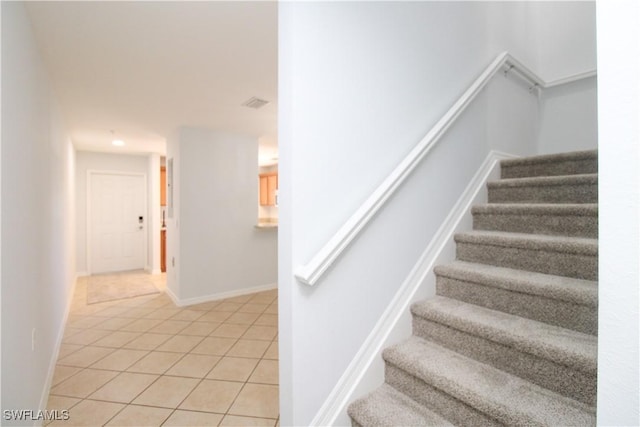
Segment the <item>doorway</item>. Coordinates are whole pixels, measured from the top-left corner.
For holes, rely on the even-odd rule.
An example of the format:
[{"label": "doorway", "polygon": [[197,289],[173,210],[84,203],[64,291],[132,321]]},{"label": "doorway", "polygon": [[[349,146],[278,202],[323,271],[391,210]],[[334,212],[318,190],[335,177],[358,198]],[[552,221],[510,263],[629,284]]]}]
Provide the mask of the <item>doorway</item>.
[{"label": "doorway", "polygon": [[147,205],[147,180],[145,174],[120,172],[88,171],[87,220],[87,264],[89,274],[93,274],[132,270],[141,270],[145,268],[147,255],[147,226],[148,222]]}]

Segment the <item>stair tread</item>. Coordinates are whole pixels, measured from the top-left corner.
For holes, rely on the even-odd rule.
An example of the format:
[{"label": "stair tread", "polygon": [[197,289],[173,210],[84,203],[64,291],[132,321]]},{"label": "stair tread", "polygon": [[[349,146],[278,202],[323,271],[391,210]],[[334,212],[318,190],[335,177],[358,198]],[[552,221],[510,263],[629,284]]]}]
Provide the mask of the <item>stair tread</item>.
[{"label": "stair tread", "polygon": [[535,295],[593,307],[597,307],[598,291],[598,285],[596,281],[587,280],[528,271],[462,261],[455,261],[449,264],[436,266],[434,271],[437,275],[503,289]]},{"label": "stair tread", "polygon": [[510,167],[524,165],[551,163],[566,161],[588,159],[597,159],[598,155],[597,150],[583,150],[579,151],[576,151],[564,153],[560,153],[523,157],[524,158],[506,159],[501,161],[501,167]]},{"label": "stair tread", "polygon": [[385,383],[373,392],[363,398],[359,399],[351,404],[348,409],[349,415],[359,424],[365,426],[373,425],[378,426],[447,426],[454,426],[452,424],[434,412],[416,402],[410,398],[389,385]]},{"label": "stair tread", "polygon": [[[348,413],[360,425],[443,425],[449,421],[433,421],[430,417],[446,416],[456,423],[516,425],[596,425],[595,393],[597,372],[598,240],[598,150],[586,150],[505,160],[501,161],[501,178],[487,182],[488,203],[472,207],[474,230],[455,234],[457,261],[435,267],[439,295],[411,305],[415,333],[406,340],[383,350],[387,382],[374,392],[352,404]],[[354,409],[367,417],[358,419],[352,415]]]},{"label": "stair tread", "polygon": [[474,230],[463,233],[457,233],[454,237],[456,242],[463,242],[515,248],[524,248],[573,253],[588,255],[597,255],[598,249],[598,240],[593,238],[562,236],[495,231]]},{"label": "stair tread", "polygon": [[595,425],[595,410],[591,407],[538,386],[518,377],[479,362],[412,335],[408,340],[388,348],[383,353],[384,360],[486,414],[508,425]]},{"label": "stair tread", "polygon": [[448,298],[440,296],[436,296],[427,300],[415,303],[411,308],[411,312],[415,315],[516,349],[584,372],[596,374],[597,366],[597,337],[552,325]]},{"label": "stair tread", "polygon": [[487,214],[498,215],[503,214],[516,215],[520,214],[533,215],[545,215],[562,216],[564,215],[598,216],[598,204],[594,203],[576,204],[529,203],[489,203],[472,206],[472,214]]},{"label": "stair tread", "polygon": [[594,173],[592,174],[579,174],[569,175],[547,176],[526,177],[518,178],[505,178],[487,182],[488,189],[495,188],[531,187],[540,187],[565,185],[590,184],[597,185],[598,179],[598,174]]}]

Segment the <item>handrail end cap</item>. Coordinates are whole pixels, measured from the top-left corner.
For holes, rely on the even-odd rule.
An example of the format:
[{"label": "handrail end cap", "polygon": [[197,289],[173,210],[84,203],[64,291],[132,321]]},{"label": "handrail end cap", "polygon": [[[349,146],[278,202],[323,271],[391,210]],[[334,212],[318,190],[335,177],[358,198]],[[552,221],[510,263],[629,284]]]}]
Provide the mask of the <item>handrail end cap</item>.
[{"label": "handrail end cap", "polygon": [[295,279],[301,283],[309,286],[313,286],[315,283],[315,281],[310,280],[310,278],[306,276],[303,272],[299,271],[298,272],[294,274]]}]

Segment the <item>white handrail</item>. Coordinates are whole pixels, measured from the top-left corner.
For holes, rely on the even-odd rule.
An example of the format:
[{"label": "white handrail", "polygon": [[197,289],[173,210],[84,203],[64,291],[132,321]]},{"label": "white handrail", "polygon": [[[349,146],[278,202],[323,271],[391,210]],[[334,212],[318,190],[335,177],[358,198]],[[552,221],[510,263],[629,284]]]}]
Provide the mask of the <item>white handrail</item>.
[{"label": "white handrail", "polygon": [[457,118],[485,87],[496,73],[506,66],[505,72],[515,71],[521,76],[532,83],[532,88],[538,87],[543,88],[547,87],[547,83],[527,67],[513,57],[507,52],[503,52],[489,65],[458,100],[425,136],[357,210],[307,264],[299,267],[295,273],[296,279],[305,284],[313,286],[384,204],[434,146]]}]

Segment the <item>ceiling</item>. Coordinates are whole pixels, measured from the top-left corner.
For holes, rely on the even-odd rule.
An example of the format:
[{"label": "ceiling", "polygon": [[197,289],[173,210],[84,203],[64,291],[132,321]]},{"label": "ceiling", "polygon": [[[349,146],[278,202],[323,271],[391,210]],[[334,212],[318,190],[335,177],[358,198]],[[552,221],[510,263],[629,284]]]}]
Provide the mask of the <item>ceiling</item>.
[{"label": "ceiling", "polygon": [[[26,2],[36,37],[69,133],[78,150],[165,154],[166,137],[180,126],[193,126],[259,137],[262,157],[274,157],[277,149],[277,2],[117,2]],[[271,102],[257,111],[241,105],[254,96]],[[112,139],[121,139],[127,144],[123,147],[113,147]]]}]

